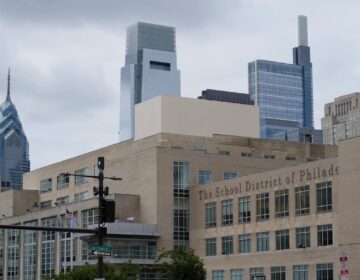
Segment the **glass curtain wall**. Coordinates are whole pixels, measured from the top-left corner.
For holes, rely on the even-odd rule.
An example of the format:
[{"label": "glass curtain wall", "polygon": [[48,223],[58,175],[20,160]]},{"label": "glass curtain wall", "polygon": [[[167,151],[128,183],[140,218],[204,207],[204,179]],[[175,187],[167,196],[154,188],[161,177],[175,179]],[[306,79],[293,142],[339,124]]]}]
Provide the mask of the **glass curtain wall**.
[{"label": "glass curtain wall", "polygon": [[4,230],[2,229],[0,229],[0,280],[3,280],[4,278],[3,272],[4,266],[4,254],[3,256],[4,252]]},{"label": "glass curtain wall", "polygon": [[174,227],[173,232],[174,244],[174,248],[185,247],[189,247],[189,162],[185,161],[173,161],[173,190],[174,208],[173,213]]},{"label": "glass curtain wall", "polygon": [[[47,276],[52,277],[55,273],[55,242],[56,232],[44,231],[42,233],[41,256],[41,274],[43,277]],[[55,217],[48,217],[50,218],[46,218],[42,219],[42,226],[47,227],[55,227],[57,223],[56,220],[58,219]]]},{"label": "glass curtain wall", "polygon": [[[24,250],[23,255],[24,261],[23,265],[24,275],[24,280],[35,280],[36,278],[36,272],[37,266],[36,268],[37,258],[37,231],[24,230],[24,241],[23,246]],[[37,221],[32,221],[24,223],[25,226],[38,226]]]},{"label": "glass curtain wall", "polygon": [[7,262],[8,260],[7,269],[7,278],[5,279],[12,280],[18,280],[19,278],[19,248],[20,234],[19,230],[15,229],[8,229],[7,234],[8,232],[8,245]]},{"label": "glass curtain wall", "polygon": [[[82,211],[81,216],[82,214],[82,228],[86,228],[90,225],[97,224],[98,222],[99,216],[97,207],[93,209],[89,209],[89,210]],[[92,244],[85,241],[82,241],[82,260],[94,260],[98,258],[96,256],[92,256]]]}]

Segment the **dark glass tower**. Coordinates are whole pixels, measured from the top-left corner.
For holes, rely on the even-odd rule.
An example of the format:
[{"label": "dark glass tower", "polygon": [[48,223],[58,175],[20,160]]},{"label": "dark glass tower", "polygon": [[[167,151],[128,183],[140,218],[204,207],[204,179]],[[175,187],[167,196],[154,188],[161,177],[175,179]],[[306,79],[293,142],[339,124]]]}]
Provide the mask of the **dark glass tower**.
[{"label": "dark glass tower", "polygon": [[15,106],[12,102],[10,94],[10,71],[9,69],[8,78],[8,82],[6,99],[0,106],[0,179],[1,183],[0,190],[3,191],[9,189],[21,189],[23,185],[23,173],[30,171],[29,148],[27,138],[22,128],[22,125]]},{"label": "dark glass tower", "polygon": [[310,49],[308,45],[307,32],[307,20],[305,16],[299,16],[298,23],[299,45],[293,49],[293,64],[277,62],[265,60],[259,60],[249,63],[249,91],[251,99],[259,106],[260,114],[260,137],[302,142],[322,143],[322,132],[313,128],[313,100],[312,77],[312,66],[310,58]]}]

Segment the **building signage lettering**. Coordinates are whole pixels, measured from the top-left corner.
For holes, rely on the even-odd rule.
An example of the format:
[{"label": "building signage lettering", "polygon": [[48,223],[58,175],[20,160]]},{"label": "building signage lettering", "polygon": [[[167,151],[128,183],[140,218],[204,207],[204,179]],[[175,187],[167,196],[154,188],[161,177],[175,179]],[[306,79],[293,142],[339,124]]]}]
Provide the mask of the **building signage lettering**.
[{"label": "building signage lettering", "polygon": [[217,198],[236,194],[245,193],[252,191],[264,190],[288,185],[298,183],[304,183],[313,180],[325,178],[334,176],[339,174],[339,167],[335,166],[332,163],[329,168],[314,167],[313,169],[303,169],[296,171],[292,172],[286,176],[282,177],[283,176],[274,177],[270,176],[268,179],[264,180],[254,181],[256,180],[247,180],[239,183],[235,186],[230,187],[226,185],[222,187],[216,187],[215,190],[211,191],[204,189],[198,191],[200,200],[204,200]]}]

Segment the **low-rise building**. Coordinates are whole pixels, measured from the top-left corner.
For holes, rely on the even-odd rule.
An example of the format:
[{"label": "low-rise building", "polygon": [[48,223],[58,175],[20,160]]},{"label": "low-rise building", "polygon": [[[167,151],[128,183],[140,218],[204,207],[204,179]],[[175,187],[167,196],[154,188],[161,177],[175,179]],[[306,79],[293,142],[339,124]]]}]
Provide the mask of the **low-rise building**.
[{"label": "low-rise building", "polygon": [[349,138],[360,136],[360,106],[359,108],[360,92],[356,92],[351,94],[345,95],[335,98],[334,102],[329,103],[325,104],[324,111],[324,116],[321,120],[321,122],[323,133],[323,140],[324,144],[336,145],[338,141]]},{"label": "low-rise building", "polygon": [[[310,226],[315,227],[319,216],[319,225],[332,224],[334,229],[334,244],[338,244],[336,222],[332,221],[338,208],[335,193],[333,211],[323,214],[312,214],[306,217],[293,216],[293,204],[289,204],[289,217],[274,219],[273,194],[269,194],[270,202],[265,199],[260,211],[268,211],[270,220],[256,221],[255,208],[251,210],[251,222],[246,225],[235,223],[235,213],[231,218],[233,222],[223,226],[219,217],[215,228],[205,229],[204,207],[207,202],[218,202],[216,214],[220,217],[220,198],[215,197],[209,198],[207,193],[225,184],[230,187],[237,186],[241,181],[246,195],[254,196],[261,191],[256,189],[256,182],[271,177],[278,182],[260,192],[272,192],[285,188],[286,178],[281,181],[275,177],[297,170],[306,170],[318,166],[329,169],[333,163],[334,172],[342,172],[344,157],[356,155],[348,151],[350,145],[346,144],[345,155],[339,155],[337,146],[309,144],[237,136],[217,135],[207,137],[162,133],[137,140],[125,141],[29,172],[24,177],[24,192],[0,193],[0,223],[29,225],[95,227],[98,220],[97,199],[93,193],[93,186],[97,186],[97,181],[91,178],[75,177],[64,179],[63,174],[67,172],[82,175],[97,175],[96,164],[98,156],[106,157],[104,175],[121,177],[123,181],[104,181],[110,190],[110,196],[116,203],[115,223],[109,226],[110,237],[105,240],[105,244],[113,247],[113,255],[104,259],[118,266],[130,259],[142,266],[141,279],[158,279],[158,275],[153,271],[157,251],[162,248],[169,249],[190,245],[205,261],[209,279],[227,279],[231,269],[242,269],[245,275],[251,267],[264,267],[267,274],[273,262],[259,264],[259,260],[265,261],[280,253],[270,246],[270,250],[263,255],[253,250],[246,255],[250,261],[239,266],[243,256],[235,251],[227,256],[223,255],[217,241],[217,256],[207,256],[204,250],[207,239],[240,234],[240,229],[246,234],[269,231],[272,239],[274,230],[288,229],[294,232],[294,227],[306,222],[310,216]],[[96,241],[90,236],[81,236],[55,233],[12,230],[0,230],[0,275],[0,279],[40,279],[69,268],[95,262],[91,250]],[[322,260],[320,255],[312,261],[303,259],[303,264],[333,263],[335,272],[335,260],[328,258]],[[229,188],[221,199],[233,199],[233,212],[239,195]],[[255,190],[246,192],[246,181],[254,181]],[[291,239],[291,250],[295,256],[299,253]],[[222,271],[225,278],[217,278],[215,271]],[[312,252],[324,249],[313,244]],[[10,211],[11,206],[20,204],[21,208]],[[310,201],[312,206],[316,197],[311,194]],[[332,185],[334,190],[339,182],[334,181]],[[199,191],[204,191],[200,201]],[[288,218],[293,222],[286,226]],[[256,207],[253,200],[250,207]],[[69,212],[73,218],[67,219]],[[301,253],[297,260],[305,256]],[[265,209],[268,202],[271,208]]]}]

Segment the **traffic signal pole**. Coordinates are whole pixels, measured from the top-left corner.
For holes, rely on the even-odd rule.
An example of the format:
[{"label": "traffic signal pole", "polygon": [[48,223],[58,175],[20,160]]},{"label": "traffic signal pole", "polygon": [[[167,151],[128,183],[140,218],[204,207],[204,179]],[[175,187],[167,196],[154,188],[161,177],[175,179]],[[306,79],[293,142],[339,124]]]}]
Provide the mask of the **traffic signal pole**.
[{"label": "traffic signal pole", "polygon": [[[103,184],[104,178],[103,172],[104,166],[104,158],[99,156],[98,160],[99,176],[98,174],[99,186],[99,191],[98,189],[99,198],[98,203],[99,201],[99,208],[98,235],[98,242],[100,246],[103,246],[103,242],[104,236],[103,234],[105,229],[104,224],[104,188]],[[100,279],[104,277],[104,262],[103,257],[102,255],[98,255],[98,278],[101,278]]]},{"label": "traffic signal pole", "polygon": [[[105,167],[104,162],[104,157],[98,157],[97,166],[99,170],[99,174],[94,176],[90,175],[74,174],[66,173],[62,173],[63,176],[67,176],[82,177],[98,179],[99,183],[98,189],[94,187],[94,196],[98,195],[99,200],[98,207],[99,214],[98,225],[97,229],[70,228],[50,227],[31,226],[15,225],[4,225],[0,224],[0,229],[7,229],[30,230],[38,231],[61,232],[84,233],[95,234],[98,238],[98,246],[103,246],[104,237],[105,237],[107,233],[107,229],[105,226],[105,222],[114,222],[115,212],[115,205],[114,201],[104,199],[104,196],[109,194],[109,189],[107,186],[104,190],[104,179],[115,180],[121,180],[123,179],[114,176],[112,177],[105,177],[103,172]],[[98,279],[104,279],[104,264],[103,255],[98,254]],[[105,217],[105,213],[107,213],[107,217]],[[109,209],[111,211],[104,211]]]}]

